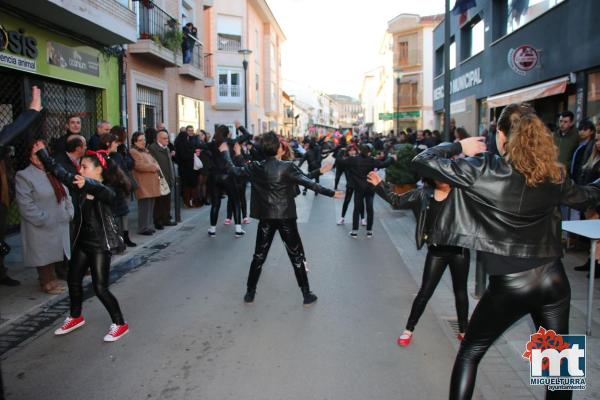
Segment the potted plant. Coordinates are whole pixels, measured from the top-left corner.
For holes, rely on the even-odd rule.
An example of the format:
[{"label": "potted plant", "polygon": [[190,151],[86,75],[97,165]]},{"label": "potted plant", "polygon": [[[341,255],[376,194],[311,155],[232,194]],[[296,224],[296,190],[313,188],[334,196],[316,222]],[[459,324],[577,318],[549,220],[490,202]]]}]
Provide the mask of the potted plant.
[{"label": "potted plant", "polygon": [[410,168],[411,161],[417,154],[417,153],[411,144],[402,144],[398,146],[397,153],[397,159],[391,166],[386,169],[386,182],[392,185],[393,191],[400,194],[408,191],[414,189],[419,178]]}]

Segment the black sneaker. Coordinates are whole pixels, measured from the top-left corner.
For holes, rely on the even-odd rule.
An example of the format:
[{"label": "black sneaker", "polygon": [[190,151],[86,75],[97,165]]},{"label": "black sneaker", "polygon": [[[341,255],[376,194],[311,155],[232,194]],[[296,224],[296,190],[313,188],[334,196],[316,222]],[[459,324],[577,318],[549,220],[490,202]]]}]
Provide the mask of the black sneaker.
[{"label": "black sneaker", "polygon": [[308,308],[310,307],[317,301],[318,297],[313,293],[309,291],[310,292],[306,293],[303,294],[304,298],[303,306],[306,308]]},{"label": "black sneaker", "polygon": [[250,291],[250,290],[245,294],[244,299],[245,304],[253,304],[256,292],[254,289],[254,291]]},{"label": "black sneaker", "polygon": [[210,237],[212,238],[216,237],[216,232],[208,231],[209,238]]},{"label": "black sneaker", "polygon": [[152,236],[154,232],[151,230],[146,230],[138,233],[141,235],[148,236]]},{"label": "black sneaker", "polygon": [[0,284],[6,286],[12,287],[19,286],[20,284],[20,282],[7,276],[0,280]]},{"label": "black sneaker", "polygon": [[235,232],[235,236],[236,238],[240,238],[244,236],[245,235],[245,231],[241,230],[242,231],[237,231]]},{"label": "black sneaker", "polygon": [[366,234],[366,236],[369,240],[370,239],[373,237],[373,233],[372,231],[368,231]]},{"label": "black sneaker", "polygon": [[584,264],[574,267],[574,270],[577,271],[589,271],[590,269],[590,260],[588,259]]},{"label": "black sneaker", "polygon": [[354,232],[350,232],[350,234],[349,234],[351,238],[356,239],[358,238],[358,233]]},{"label": "black sneaker", "polygon": [[163,230],[164,228],[164,226],[160,224],[156,224],[154,225],[156,230]]}]

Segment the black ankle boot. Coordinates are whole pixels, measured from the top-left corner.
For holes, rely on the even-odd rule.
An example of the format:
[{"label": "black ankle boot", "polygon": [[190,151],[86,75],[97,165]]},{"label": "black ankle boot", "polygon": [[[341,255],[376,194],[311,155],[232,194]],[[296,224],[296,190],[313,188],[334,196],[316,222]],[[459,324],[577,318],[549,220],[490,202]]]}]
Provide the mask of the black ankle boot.
[{"label": "black ankle boot", "polygon": [[311,307],[317,300],[318,298],[315,294],[310,291],[309,287],[301,287],[302,292],[304,299],[304,300],[303,304],[305,308]]},{"label": "black ankle boot", "polygon": [[588,258],[586,262],[584,264],[574,267],[574,270],[579,271],[589,271],[590,269],[590,259]]},{"label": "black ankle boot", "polygon": [[253,304],[256,292],[256,290],[252,290],[248,289],[248,290],[244,297],[244,302],[247,304]]},{"label": "black ankle boot", "polygon": [[124,243],[129,247],[136,247],[137,245],[137,244],[131,241],[129,237],[129,231],[123,231],[123,233]]}]

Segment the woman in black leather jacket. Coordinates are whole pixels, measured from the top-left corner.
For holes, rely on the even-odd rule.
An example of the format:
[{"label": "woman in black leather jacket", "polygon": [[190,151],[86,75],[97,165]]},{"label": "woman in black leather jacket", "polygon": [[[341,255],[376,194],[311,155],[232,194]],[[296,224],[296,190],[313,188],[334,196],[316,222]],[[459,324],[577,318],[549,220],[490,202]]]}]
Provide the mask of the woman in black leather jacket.
[{"label": "woman in black leather jacket", "polygon": [[[450,389],[450,399],[471,399],[474,390],[477,367],[487,350],[504,331],[525,315],[531,315],[535,325],[562,334],[569,334],[570,286],[561,262],[561,217],[558,205],[564,204],[577,209],[597,205],[600,200],[600,184],[577,186],[567,177],[563,167],[557,161],[557,150],[550,133],[529,106],[513,104],[505,107],[498,121],[496,140],[500,156],[485,153],[480,156],[474,156],[486,150],[482,137],[468,138],[448,146],[440,145],[426,150],[413,159],[413,166],[421,175],[450,183],[454,187],[449,196],[450,202],[439,213],[437,226],[442,227],[431,235],[435,243],[462,246],[480,251],[484,267],[490,276],[489,286],[473,312],[453,368]],[[571,399],[572,391],[546,390],[546,399]],[[449,159],[462,152],[467,158]]]},{"label": "woman in black leather jacket", "polygon": [[115,164],[111,166],[105,152],[90,152],[81,159],[81,175],[76,175],[67,171],[49,155],[42,142],[34,144],[34,150],[48,171],[57,177],[62,183],[75,189],[80,197],[78,203],[80,210],[74,224],[77,228],[74,234],[72,255],[67,279],[70,299],[70,314],[61,327],[55,331],[55,335],[64,335],[84,325],[86,321],[82,315],[83,290],[82,283],[86,271],[90,268],[95,293],[110,314],[112,324],[109,331],[104,337],[104,341],[111,342],[118,340],[128,332],[128,325],[124,320],[118,301],[109,290],[109,278],[111,253],[123,245],[112,212],[111,206],[116,193],[109,185],[125,184],[125,177]]},{"label": "woman in black leather jacket", "polygon": [[[412,306],[405,330],[397,340],[398,346],[408,346],[412,339],[415,327],[424,311],[427,304],[434,292],[447,266],[449,266],[452,279],[459,328],[458,341],[463,339],[468,320],[468,308],[467,281],[469,270],[470,257],[469,250],[462,247],[441,245],[429,242],[421,286]],[[423,187],[401,194],[393,193],[375,171],[368,174],[368,182],[375,186],[375,192],[381,197],[396,208],[403,209],[412,209],[417,219],[416,234],[416,241],[417,249],[421,249],[432,231],[436,228],[436,221],[438,213],[444,206],[451,188],[448,184],[438,181],[434,183],[427,180]]]}]

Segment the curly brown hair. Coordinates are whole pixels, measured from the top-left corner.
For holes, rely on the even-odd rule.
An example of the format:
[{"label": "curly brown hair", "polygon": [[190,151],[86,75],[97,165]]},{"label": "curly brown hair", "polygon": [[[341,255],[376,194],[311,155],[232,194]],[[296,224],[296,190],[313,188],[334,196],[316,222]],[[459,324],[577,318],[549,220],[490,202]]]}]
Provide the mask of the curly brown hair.
[{"label": "curly brown hair", "polygon": [[555,183],[561,183],[565,176],[564,166],[557,162],[558,150],[556,145],[550,132],[546,126],[536,114],[527,112],[522,114],[517,118],[511,118],[512,122],[507,144],[507,156],[510,162],[514,167],[518,171],[525,176],[527,186],[534,187],[548,181]]}]

